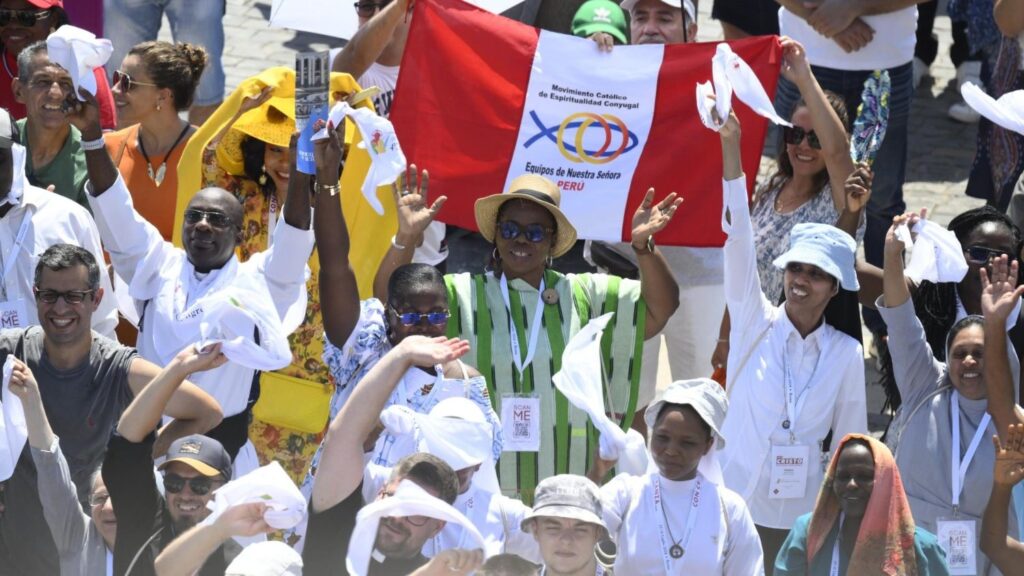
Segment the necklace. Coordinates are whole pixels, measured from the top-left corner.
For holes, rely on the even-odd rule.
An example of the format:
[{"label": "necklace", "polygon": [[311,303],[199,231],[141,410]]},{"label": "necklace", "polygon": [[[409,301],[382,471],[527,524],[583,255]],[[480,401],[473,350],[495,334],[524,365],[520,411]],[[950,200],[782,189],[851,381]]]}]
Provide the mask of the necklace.
[{"label": "necklace", "polygon": [[137,137],[139,150],[146,162],[148,175],[150,179],[154,181],[158,187],[162,184],[166,174],[166,164],[169,157],[188,132],[191,126],[186,123],[186,125],[165,155],[155,173],[150,158],[146,152],[141,134],[137,133]]},{"label": "necklace", "polygon": [[669,550],[670,556],[674,559],[679,559],[684,555],[685,551],[683,547],[680,544],[683,538],[675,539],[671,530],[671,526],[666,514],[664,506],[661,506],[661,510],[665,523],[669,538],[673,543]]},{"label": "necklace", "polygon": [[4,68],[9,77],[12,79],[16,78],[17,76],[10,68],[6,58],[6,47],[2,48],[4,49],[0,49],[0,59],[2,59]]}]

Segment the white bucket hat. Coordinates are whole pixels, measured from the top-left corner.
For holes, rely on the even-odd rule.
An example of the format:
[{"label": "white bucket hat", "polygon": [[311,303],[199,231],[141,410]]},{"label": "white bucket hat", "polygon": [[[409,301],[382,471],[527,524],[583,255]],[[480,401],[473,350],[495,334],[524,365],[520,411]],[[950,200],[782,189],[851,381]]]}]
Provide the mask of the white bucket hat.
[{"label": "white bucket hat", "polygon": [[725,438],[721,435],[721,430],[728,408],[728,400],[724,390],[717,382],[707,378],[699,378],[674,382],[665,391],[659,400],[649,405],[645,412],[644,418],[649,429],[653,429],[658,416],[665,405],[687,405],[693,408],[697,413],[710,427],[717,440],[716,446],[719,450],[725,446]]}]

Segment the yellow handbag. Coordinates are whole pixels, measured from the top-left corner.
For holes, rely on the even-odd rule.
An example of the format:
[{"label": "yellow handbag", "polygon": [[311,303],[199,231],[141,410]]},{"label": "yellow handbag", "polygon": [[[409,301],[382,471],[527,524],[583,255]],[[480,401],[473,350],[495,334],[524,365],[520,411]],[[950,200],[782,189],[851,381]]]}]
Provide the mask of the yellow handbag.
[{"label": "yellow handbag", "polygon": [[253,409],[253,416],[262,421],[275,426],[312,434],[321,433],[328,423],[333,386],[329,385],[288,376],[275,372],[265,372],[260,375],[260,397]]}]

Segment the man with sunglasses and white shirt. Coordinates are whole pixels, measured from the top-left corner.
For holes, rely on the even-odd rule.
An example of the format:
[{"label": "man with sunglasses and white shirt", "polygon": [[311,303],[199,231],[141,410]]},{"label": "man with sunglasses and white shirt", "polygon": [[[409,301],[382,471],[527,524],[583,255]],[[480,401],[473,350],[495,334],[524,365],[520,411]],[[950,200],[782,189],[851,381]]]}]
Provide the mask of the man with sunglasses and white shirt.
[{"label": "man with sunglasses and white shirt", "polygon": [[[87,100],[71,116],[84,133],[97,135],[86,153],[89,171],[88,198],[115,272],[128,284],[127,294],[120,297],[123,312],[137,314],[139,331],[137,346],[141,356],[159,365],[167,365],[182,348],[205,339],[203,322],[214,309],[233,299],[255,317],[261,314],[259,308],[271,304],[278,318],[255,318],[258,328],[250,341],[257,346],[280,330],[286,335],[297,327],[306,313],[307,260],[313,249],[309,192],[296,175],[293,153],[292,177],[283,211],[284,218],[275,226],[273,247],[240,264],[234,251],[241,238],[242,206],[232,194],[218,187],[199,190],[185,209],[182,236],[183,250],[165,241],[157,229],[135,211],[129,191],[102,142],[95,100],[86,94]],[[226,419],[208,435],[219,440],[234,458],[247,442],[248,424],[257,389],[252,388],[256,370],[232,360],[215,369],[196,376],[196,383],[219,402]],[[264,327],[274,323],[274,331]]]}]

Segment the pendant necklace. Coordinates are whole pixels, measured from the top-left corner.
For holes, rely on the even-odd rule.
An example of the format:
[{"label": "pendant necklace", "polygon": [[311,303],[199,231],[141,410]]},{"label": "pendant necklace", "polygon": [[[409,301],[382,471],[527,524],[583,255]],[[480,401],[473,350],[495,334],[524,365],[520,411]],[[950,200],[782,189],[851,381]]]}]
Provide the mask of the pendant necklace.
[{"label": "pendant necklace", "polygon": [[191,126],[187,122],[184,128],[172,145],[164,157],[158,168],[154,171],[151,161],[146,151],[140,134],[138,134],[138,144],[139,150],[146,162],[148,175],[151,180],[155,182],[158,187],[162,184],[166,174],[166,163],[172,153],[188,132]]},{"label": "pendant necklace", "polygon": [[669,538],[673,543],[669,550],[670,556],[674,559],[679,559],[684,555],[685,551],[683,547],[679,544],[684,538],[675,539],[671,531],[671,526],[665,510],[665,506],[661,506],[661,510],[665,523]]}]

